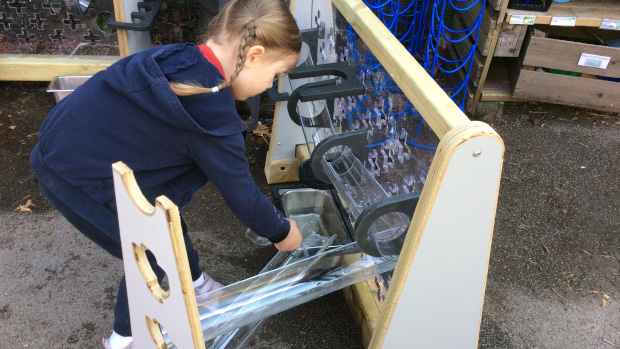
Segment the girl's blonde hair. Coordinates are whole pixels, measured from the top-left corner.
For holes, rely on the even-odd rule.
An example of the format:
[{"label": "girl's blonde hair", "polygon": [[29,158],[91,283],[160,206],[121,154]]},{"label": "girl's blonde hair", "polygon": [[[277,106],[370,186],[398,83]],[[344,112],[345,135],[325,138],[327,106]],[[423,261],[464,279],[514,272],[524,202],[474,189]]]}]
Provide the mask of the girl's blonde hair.
[{"label": "girl's blonde hair", "polygon": [[171,82],[170,85],[175,94],[179,96],[189,96],[203,93],[216,92],[229,86],[236,78],[243,69],[247,53],[252,45],[257,41],[267,49],[273,49],[297,53],[301,50],[302,40],[297,24],[288,7],[283,0],[234,0],[229,2],[219,14],[211,20],[204,35],[198,40],[205,43],[209,38],[220,44],[224,44],[232,38],[241,37],[236,68],[232,75],[213,88],[206,88],[190,82]]}]

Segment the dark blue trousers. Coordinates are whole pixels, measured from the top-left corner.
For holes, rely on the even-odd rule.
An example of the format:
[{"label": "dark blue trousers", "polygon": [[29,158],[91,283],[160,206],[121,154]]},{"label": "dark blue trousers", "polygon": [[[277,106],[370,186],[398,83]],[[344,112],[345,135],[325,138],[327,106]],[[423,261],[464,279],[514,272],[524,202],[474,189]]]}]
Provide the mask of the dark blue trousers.
[{"label": "dark blue trousers", "polygon": [[[45,184],[39,181],[41,190],[48,200],[74,227],[91,240],[115,257],[122,260],[122,251],[120,241],[112,238],[113,234],[102,230],[84,218],[58,198]],[[115,332],[123,336],[131,336],[131,331],[130,318],[125,277],[123,276],[120,282],[114,314],[114,324],[113,328]],[[197,280],[200,276],[202,271],[199,265],[199,257],[195,250],[188,234],[186,225],[183,219],[181,218],[182,229],[189,262],[192,279]],[[158,266],[155,257],[147,250],[147,256],[156,275],[161,283],[166,273]],[[103,216],[108,216],[111,212],[116,217],[116,212],[115,208],[98,205],[101,210],[110,210],[106,212],[101,212]]]}]

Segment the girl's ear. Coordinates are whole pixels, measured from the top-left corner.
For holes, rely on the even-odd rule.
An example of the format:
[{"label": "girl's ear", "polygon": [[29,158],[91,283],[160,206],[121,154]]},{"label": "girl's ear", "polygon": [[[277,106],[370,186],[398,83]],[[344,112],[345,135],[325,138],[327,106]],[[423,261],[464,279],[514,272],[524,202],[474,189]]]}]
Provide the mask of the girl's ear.
[{"label": "girl's ear", "polygon": [[263,45],[254,45],[252,46],[251,46],[246,55],[245,66],[244,68],[248,68],[255,64],[258,61],[265,56],[266,51]]}]

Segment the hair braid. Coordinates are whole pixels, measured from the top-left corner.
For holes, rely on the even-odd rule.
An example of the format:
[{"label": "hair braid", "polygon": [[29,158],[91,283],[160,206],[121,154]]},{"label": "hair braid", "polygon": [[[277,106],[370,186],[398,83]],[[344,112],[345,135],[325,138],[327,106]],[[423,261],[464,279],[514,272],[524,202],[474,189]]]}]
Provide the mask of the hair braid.
[{"label": "hair braid", "polygon": [[205,93],[212,93],[217,92],[230,86],[244,68],[247,54],[256,41],[268,49],[296,52],[301,50],[302,41],[299,29],[285,1],[281,0],[231,0],[209,24],[206,33],[198,41],[203,43],[211,39],[222,45],[226,44],[228,40],[241,36],[235,70],[226,80],[213,87],[203,87],[195,81],[170,81],[170,86],[174,93],[180,96],[190,96]]},{"label": "hair braid", "polygon": [[221,89],[231,85],[232,83],[243,69],[247,54],[251,46],[256,40],[256,28],[253,22],[249,22],[245,27],[241,40],[239,48],[239,54],[237,60],[237,64],[235,70],[227,80],[217,87]]}]

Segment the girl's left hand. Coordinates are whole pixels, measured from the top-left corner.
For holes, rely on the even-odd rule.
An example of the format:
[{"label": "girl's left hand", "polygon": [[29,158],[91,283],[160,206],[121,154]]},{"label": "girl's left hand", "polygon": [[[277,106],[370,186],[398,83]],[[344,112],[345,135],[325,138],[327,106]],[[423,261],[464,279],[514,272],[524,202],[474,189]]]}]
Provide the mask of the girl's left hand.
[{"label": "girl's left hand", "polygon": [[285,218],[290,222],[290,229],[288,234],[286,238],[280,242],[273,245],[280,251],[292,251],[298,248],[303,240],[303,236],[301,234],[297,224],[295,221],[289,218]]}]

